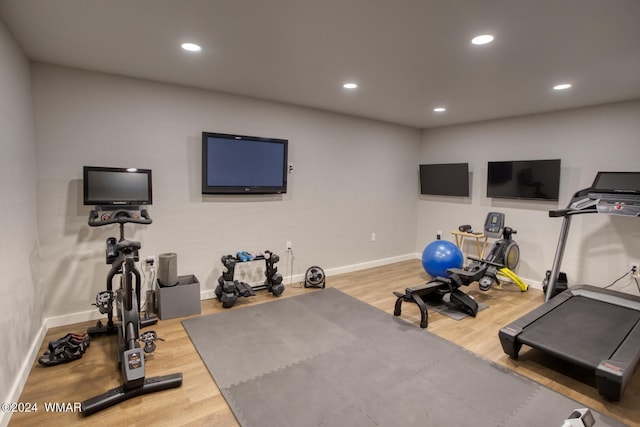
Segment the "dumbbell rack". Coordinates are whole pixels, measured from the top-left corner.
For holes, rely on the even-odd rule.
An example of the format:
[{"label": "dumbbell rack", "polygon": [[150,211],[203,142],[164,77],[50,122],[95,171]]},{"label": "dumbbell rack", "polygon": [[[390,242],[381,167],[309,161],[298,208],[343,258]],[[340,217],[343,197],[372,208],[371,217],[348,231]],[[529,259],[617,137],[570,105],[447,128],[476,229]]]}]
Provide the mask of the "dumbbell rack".
[{"label": "dumbbell rack", "polygon": [[[237,257],[230,255],[225,255],[220,260],[227,270],[218,279],[218,285],[215,290],[216,297],[223,303],[223,307],[228,308],[233,307],[238,297],[246,297],[255,296],[255,291],[266,289],[276,297],[281,295],[284,291],[283,278],[281,274],[277,273],[277,267],[273,266],[279,261],[279,256],[269,251],[264,251],[269,256],[258,256],[249,260],[242,260]],[[234,280],[234,273],[236,264],[264,260],[266,265],[265,273],[266,279],[262,284],[251,285],[247,283]]]}]

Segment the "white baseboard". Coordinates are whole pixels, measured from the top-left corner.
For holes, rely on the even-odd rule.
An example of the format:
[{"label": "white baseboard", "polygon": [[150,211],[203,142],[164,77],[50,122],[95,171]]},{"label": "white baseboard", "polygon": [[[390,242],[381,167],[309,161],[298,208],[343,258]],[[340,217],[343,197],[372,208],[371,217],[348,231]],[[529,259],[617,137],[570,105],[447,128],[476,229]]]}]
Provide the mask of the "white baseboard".
[{"label": "white baseboard", "polygon": [[[414,259],[419,256],[415,253],[411,253],[407,254],[393,257],[370,261],[362,263],[354,264],[346,266],[327,269],[325,270],[325,274],[328,276],[358,271],[370,268],[382,266],[398,262]],[[304,275],[299,275],[303,278],[304,278]]]},{"label": "white baseboard", "polygon": [[[327,277],[334,275],[342,274],[390,264],[402,261],[413,259],[420,258],[420,255],[416,253],[410,253],[403,255],[371,261],[339,267],[324,270]],[[288,275],[285,276],[283,282],[286,285],[290,285],[294,283],[300,283],[304,281],[305,273],[298,273],[300,274]],[[201,291],[201,300],[216,298],[215,294],[213,290],[207,290],[205,291]],[[261,284],[257,282],[249,284],[253,285],[257,285]]]},{"label": "white baseboard", "polygon": [[523,278],[523,280],[527,285],[528,283],[529,287],[536,289],[543,290],[543,286],[541,281],[538,281],[526,279]]},{"label": "white baseboard", "polygon": [[[417,253],[409,253],[407,254],[339,267],[325,269],[325,273],[327,277],[386,265],[408,260],[421,258],[421,254]],[[98,312],[98,310],[93,310],[52,317],[45,319],[45,323],[46,329],[54,327],[63,326],[87,321],[100,319],[105,317]],[[289,275],[285,277],[283,282],[287,285],[294,283],[301,283],[304,279],[304,273]],[[200,296],[200,300],[206,300],[215,298],[214,290],[201,290]],[[537,289],[542,289],[542,282],[523,278],[521,279],[531,287]]]},{"label": "white baseboard", "polygon": [[105,315],[100,314],[96,308],[92,310],[68,314],[66,315],[56,316],[45,319],[45,324],[47,328],[51,328],[79,323],[87,321],[102,319]]},{"label": "white baseboard", "polygon": [[216,298],[214,290],[205,290],[200,292],[200,300],[204,300]]},{"label": "white baseboard", "polygon": [[[46,321],[44,321],[36,335],[32,341],[27,355],[23,358],[23,362],[15,377],[14,382],[6,398],[6,402],[19,402],[21,393],[31,371],[33,361],[39,356],[38,354],[41,344],[45,337],[47,332]],[[0,411],[0,427],[6,427],[9,423],[12,413],[10,412]]]},{"label": "white baseboard", "polygon": [[[340,267],[325,269],[326,277],[334,275],[357,271],[369,268],[381,266],[398,262],[413,259],[420,258],[420,255],[416,253],[411,253],[403,255],[376,260]],[[45,319],[45,331],[49,328],[74,324],[92,320],[97,320],[105,317],[96,309],[79,312],[56,316]],[[284,277],[284,283],[289,284],[304,281],[304,273]],[[200,297],[201,300],[211,299],[215,298],[214,290],[201,290]]]}]

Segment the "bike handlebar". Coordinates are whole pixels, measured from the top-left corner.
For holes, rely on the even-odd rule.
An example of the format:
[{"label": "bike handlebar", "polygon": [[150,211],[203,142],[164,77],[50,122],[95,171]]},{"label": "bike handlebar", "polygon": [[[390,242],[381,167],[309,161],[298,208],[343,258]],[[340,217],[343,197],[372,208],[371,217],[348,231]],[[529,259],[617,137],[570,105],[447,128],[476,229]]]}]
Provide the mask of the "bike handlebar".
[{"label": "bike handlebar", "polygon": [[95,227],[118,223],[119,224],[129,223],[146,224],[151,224],[152,220],[149,216],[148,212],[145,208],[140,211],[140,216],[137,215],[137,211],[133,211],[122,209],[118,210],[105,212],[101,215],[99,211],[95,210],[91,211],[89,216],[88,225],[92,227]]}]

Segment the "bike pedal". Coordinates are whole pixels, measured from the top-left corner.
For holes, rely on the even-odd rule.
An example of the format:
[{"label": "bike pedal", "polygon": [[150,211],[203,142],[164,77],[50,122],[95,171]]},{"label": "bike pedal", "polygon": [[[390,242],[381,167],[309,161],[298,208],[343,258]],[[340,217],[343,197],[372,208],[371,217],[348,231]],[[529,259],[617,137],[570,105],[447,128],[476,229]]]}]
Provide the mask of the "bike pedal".
[{"label": "bike pedal", "polygon": [[110,291],[101,291],[96,296],[96,303],[91,305],[97,306],[101,314],[105,314],[111,311],[113,307],[113,302],[115,298],[114,292]]},{"label": "bike pedal", "polygon": [[164,341],[163,339],[158,337],[156,331],[148,331],[141,334],[139,339],[144,343],[143,351],[148,354],[153,352],[156,348],[155,341],[158,340]]}]

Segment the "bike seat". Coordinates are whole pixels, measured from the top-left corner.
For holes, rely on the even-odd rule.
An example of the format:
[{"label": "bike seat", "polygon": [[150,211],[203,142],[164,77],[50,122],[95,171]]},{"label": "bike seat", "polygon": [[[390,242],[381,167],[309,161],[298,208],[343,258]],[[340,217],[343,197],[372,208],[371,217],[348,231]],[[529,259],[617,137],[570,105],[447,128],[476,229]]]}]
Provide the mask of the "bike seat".
[{"label": "bike seat", "polygon": [[141,247],[141,243],[138,241],[130,241],[125,239],[120,241],[116,243],[114,247],[117,251],[121,251],[126,252],[127,250],[130,251],[139,250]]}]

